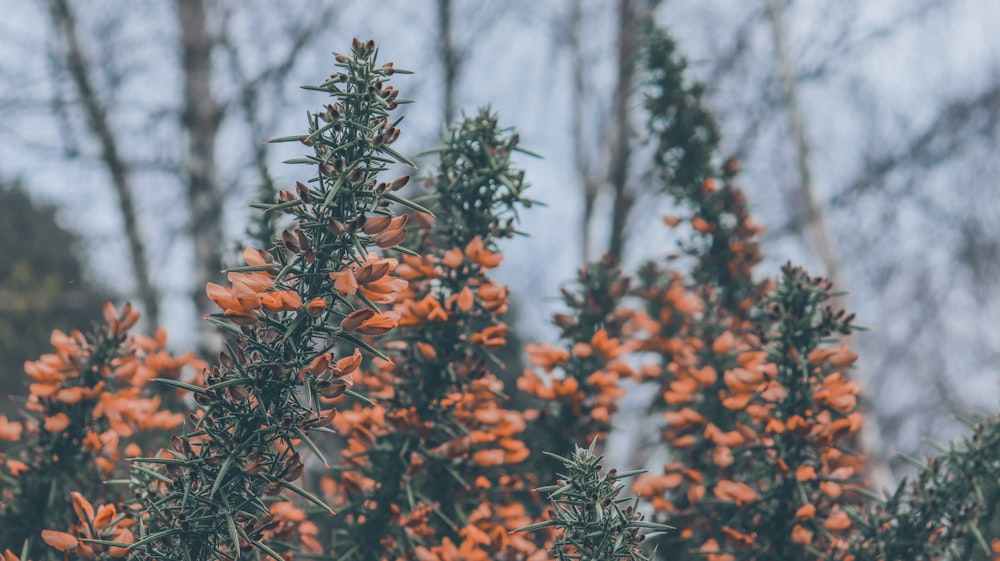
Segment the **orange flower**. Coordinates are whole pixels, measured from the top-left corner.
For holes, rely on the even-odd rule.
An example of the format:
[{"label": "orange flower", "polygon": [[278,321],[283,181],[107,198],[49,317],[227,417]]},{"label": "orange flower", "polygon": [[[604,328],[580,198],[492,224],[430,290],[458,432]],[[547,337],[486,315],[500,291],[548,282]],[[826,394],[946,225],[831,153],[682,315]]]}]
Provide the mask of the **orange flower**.
[{"label": "orange flower", "polygon": [[471,338],[472,345],[479,345],[491,350],[495,350],[503,347],[507,343],[505,338],[508,328],[505,324],[500,324],[487,327],[480,332],[474,333]]},{"label": "orange flower", "polygon": [[689,407],[685,407],[678,411],[666,411],[663,416],[664,420],[669,426],[677,428],[682,428],[693,425],[700,425],[705,424],[706,420],[700,413]]},{"label": "orange flower", "polygon": [[701,217],[695,217],[691,222],[694,229],[699,232],[704,233],[709,233],[715,231],[715,225],[709,223]]},{"label": "orange flower", "polygon": [[724,432],[715,425],[709,422],[704,431],[704,436],[714,442],[715,444],[730,447],[739,446],[745,443],[745,437],[738,431],[732,431]]},{"label": "orange flower", "polygon": [[500,465],[504,464],[504,451],[497,449],[493,449],[491,450],[482,450],[478,451],[473,454],[473,461],[478,465],[485,467]]},{"label": "orange flower", "polygon": [[577,358],[589,358],[593,353],[593,348],[589,344],[581,342],[576,342],[573,346],[571,350],[573,356]]},{"label": "orange flower", "polygon": [[429,321],[438,321],[442,322],[448,320],[448,314],[434,295],[429,294],[419,301],[408,299],[400,303],[396,309],[400,314],[399,325],[410,327],[421,325]]},{"label": "orange flower", "polygon": [[326,300],[321,297],[316,297],[309,302],[306,306],[307,313],[308,313],[313,317],[318,317],[324,313],[328,305]]},{"label": "orange flower", "polygon": [[132,309],[131,303],[127,303],[123,305],[120,311],[116,310],[111,302],[106,302],[103,308],[103,315],[113,334],[119,335],[123,334],[137,323],[140,317],[139,312]]},{"label": "orange flower", "polygon": [[89,523],[93,520],[95,515],[91,503],[80,493],[73,491],[71,494],[73,508],[80,521],[85,524]]},{"label": "orange flower", "polygon": [[370,236],[377,244],[380,248],[390,248],[395,246],[404,241],[408,232],[404,227],[409,219],[409,215],[402,215],[393,217],[384,215],[368,218],[364,223],[362,231]]},{"label": "orange flower", "polygon": [[29,470],[30,466],[18,460],[8,459],[5,463],[6,467],[10,472],[12,476],[17,477],[23,472]]},{"label": "orange flower", "polygon": [[606,329],[602,328],[595,332],[590,341],[590,346],[599,351],[606,359],[615,359],[630,350],[627,345],[622,343],[618,338],[609,338]]},{"label": "orange flower", "polygon": [[828,358],[829,363],[835,368],[839,370],[847,369],[857,360],[858,356],[856,353],[851,352],[845,344],[833,349]]},{"label": "orange flower", "polygon": [[96,530],[101,530],[108,526],[117,516],[116,510],[114,504],[105,504],[98,508],[97,512],[93,519],[93,524]]},{"label": "orange flower", "polygon": [[818,477],[813,466],[803,465],[796,469],[796,480],[800,482],[814,480]]},{"label": "orange flower", "polygon": [[720,480],[716,485],[714,491],[715,496],[722,500],[730,500],[735,502],[738,506],[755,501],[758,497],[757,493],[745,483],[726,480]]},{"label": "orange flower", "polygon": [[735,344],[735,336],[729,331],[723,332],[723,334],[716,338],[712,344],[712,349],[715,354],[726,354]]},{"label": "orange flower", "polygon": [[452,269],[458,269],[464,262],[464,257],[462,251],[457,248],[453,248],[446,251],[443,256],[441,262],[446,266]]},{"label": "orange flower", "polygon": [[260,299],[254,291],[242,284],[236,285],[231,289],[209,282],[206,286],[206,295],[222,309],[225,315],[239,324],[247,324],[257,322],[256,310],[260,308]]},{"label": "orange flower", "polygon": [[52,432],[61,432],[69,426],[70,420],[66,414],[60,412],[55,415],[46,417],[44,421],[44,426],[47,431]]},{"label": "orange flower", "polygon": [[509,290],[507,286],[494,284],[490,283],[486,283],[481,286],[477,292],[477,296],[484,307],[491,312],[498,315],[506,313],[508,306],[508,296]]},{"label": "orange flower", "polygon": [[705,554],[706,561],[735,561],[735,557],[730,554],[721,554],[719,544],[714,538],[710,538],[701,546],[700,551]]},{"label": "orange flower", "polygon": [[449,297],[447,300],[449,307],[454,303],[458,310],[464,312],[468,312],[472,309],[475,300],[475,296],[472,290],[468,286],[464,286],[460,292]]},{"label": "orange flower", "polygon": [[485,249],[484,243],[480,236],[476,236],[473,240],[468,243],[465,249],[465,255],[471,260],[488,269],[496,267],[502,262],[503,256]]},{"label": "orange flower", "polygon": [[377,303],[389,303],[394,302],[398,293],[406,288],[409,283],[404,279],[391,276],[398,263],[396,259],[379,257],[373,253],[369,253],[366,257],[366,261],[355,273],[358,289],[364,296]]},{"label": "orange flower", "polygon": [[569,355],[565,350],[557,348],[547,343],[542,343],[538,344],[532,343],[526,343],[524,349],[528,352],[531,364],[541,367],[546,372],[550,372],[555,368],[563,365],[567,363],[569,359]]},{"label": "orange flower", "polygon": [[823,494],[832,499],[838,499],[842,493],[842,486],[838,483],[831,481],[824,481],[819,484],[820,490]]},{"label": "orange flower", "polygon": [[342,270],[329,273],[330,279],[334,281],[334,287],[341,296],[355,295],[358,289],[358,283],[353,270],[349,266]]},{"label": "orange flower", "polygon": [[[402,262],[394,271],[399,277],[410,280],[420,278],[432,279],[436,278],[442,274],[441,268],[437,266],[435,258],[427,255],[419,256],[407,255],[405,254],[401,256]],[[459,251],[459,257],[461,260],[461,252]]]},{"label": "orange flower", "polygon": [[667,490],[674,489],[680,486],[683,482],[683,475],[676,473],[670,473],[659,476],[655,476],[648,474],[640,475],[633,484],[632,488],[635,493],[641,497],[648,499],[658,496],[662,496]]},{"label": "orange flower", "polygon": [[812,543],[814,533],[800,525],[796,524],[793,529],[791,538],[793,542],[803,545],[808,545]]},{"label": "orange flower", "polygon": [[851,521],[845,511],[838,510],[830,515],[823,524],[824,528],[833,531],[840,531],[845,530],[851,526]]},{"label": "orange flower", "polygon": [[[135,539],[133,533],[128,528],[124,528],[114,536],[114,541],[130,544],[134,543]],[[125,548],[114,546],[110,546],[108,551],[111,556],[115,558],[123,558],[127,556],[129,552],[129,550]]]},{"label": "orange flower", "polygon": [[66,551],[70,549],[75,548],[79,545],[79,540],[74,536],[68,533],[64,532],[49,530],[42,530],[42,539],[49,545],[61,551]]},{"label": "orange flower", "polygon": [[815,505],[811,504],[806,504],[801,507],[796,511],[795,515],[798,519],[803,520],[807,520],[811,519],[815,516],[816,510]]},{"label": "orange flower", "polygon": [[333,363],[330,369],[335,377],[342,377],[351,375],[360,368],[363,358],[359,349],[355,348],[351,355],[340,359]]},{"label": "orange flower", "polygon": [[353,312],[343,319],[340,327],[346,332],[356,332],[366,335],[379,335],[384,334],[398,325],[401,312],[393,311],[378,313],[370,308],[362,308]]},{"label": "orange flower", "polygon": [[838,372],[830,375],[825,378],[823,384],[823,388],[814,394],[813,399],[816,403],[828,405],[835,410],[841,413],[850,413],[854,408],[857,401],[857,395],[860,389],[858,382],[846,380],[843,375]]},{"label": "orange flower", "polygon": [[734,461],[734,456],[730,448],[723,446],[719,446],[714,449],[713,456],[713,463],[717,466],[723,468],[730,466]]},{"label": "orange flower", "polygon": [[8,421],[7,417],[3,415],[0,415],[0,441],[15,441],[20,438],[23,428],[22,423]]},{"label": "orange flower", "polygon": [[302,301],[300,296],[297,292],[290,290],[281,290],[279,291],[272,291],[260,293],[259,298],[261,306],[265,309],[272,312],[294,311],[302,308]]}]

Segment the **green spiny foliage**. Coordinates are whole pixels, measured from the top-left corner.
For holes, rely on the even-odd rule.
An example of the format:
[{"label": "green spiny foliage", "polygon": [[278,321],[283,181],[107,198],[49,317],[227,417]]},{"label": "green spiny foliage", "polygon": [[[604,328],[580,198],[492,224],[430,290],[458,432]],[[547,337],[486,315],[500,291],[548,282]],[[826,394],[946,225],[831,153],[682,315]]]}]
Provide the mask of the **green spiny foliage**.
[{"label": "green spiny foliage", "polygon": [[[552,507],[551,519],[515,530],[519,532],[553,527],[560,531],[552,548],[559,561],[607,561],[617,560],[648,561],[654,558],[641,552],[641,543],[647,539],[663,534],[672,529],[667,525],[646,521],[637,508],[639,499],[620,496],[623,486],[621,480],[642,473],[642,470],[619,473],[614,469],[603,471],[603,456],[594,454],[596,440],[587,448],[577,447],[570,458],[552,455],[564,465],[565,474],[560,474],[557,484],[537,489],[547,493]],[[640,534],[646,528],[654,531],[648,534]]]},{"label": "green spiny foliage", "polygon": [[[377,178],[392,162],[411,163],[391,146],[400,134],[390,112],[402,101],[396,90],[386,84],[392,74],[403,72],[389,64],[379,66],[374,42],[355,41],[350,53],[335,55],[339,70],[321,85],[307,87],[330,95],[335,101],[310,117],[307,135],[282,138],[276,141],[299,141],[313,148],[313,154],[287,162],[314,167],[316,173],[307,184],[299,182],[296,193],[281,191],[278,202],[252,205],[267,213],[285,212],[296,218],[293,228],[283,231],[280,242],[267,251],[249,249],[243,253],[248,265],[228,270],[232,289],[209,283],[208,294],[225,312],[209,319],[237,339],[205,375],[202,387],[178,384],[192,392],[199,409],[185,435],[175,437],[169,456],[136,460],[131,483],[147,517],[139,519],[139,537],[132,549],[140,559],[185,559],[240,558],[264,553],[279,560],[283,545],[265,543],[275,525],[268,498],[283,491],[294,493],[332,514],[332,510],[319,499],[294,483],[304,471],[303,453],[310,450],[322,460],[323,454],[309,436],[331,422],[335,410],[322,408],[321,396],[345,393],[344,377],[361,362],[360,349],[375,351],[362,337],[384,333],[396,325],[395,318],[358,293],[353,299],[333,289],[355,263],[368,265],[376,278],[391,273],[368,249],[393,247],[405,237],[405,230],[387,228],[394,220],[387,208],[392,202],[419,207],[392,192],[406,183],[405,177],[385,184]],[[339,343],[355,351],[335,361],[330,351]]]}]

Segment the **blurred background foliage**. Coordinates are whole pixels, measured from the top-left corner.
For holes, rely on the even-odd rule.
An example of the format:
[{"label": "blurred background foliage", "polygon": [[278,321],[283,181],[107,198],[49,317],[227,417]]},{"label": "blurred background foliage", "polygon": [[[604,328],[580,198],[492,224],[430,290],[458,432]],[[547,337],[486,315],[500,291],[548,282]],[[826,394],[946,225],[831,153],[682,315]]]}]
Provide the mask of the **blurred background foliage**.
[{"label": "blurred background foliage", "polygon": [[[22,375],[24,362],[50,350],[49,335],[53,329],[85,329],[98,318],[103,300],[111,297],[111,292],[91,281],[86,271],[84,245],[78,235],[61,226],[56,217],[56,207],[35,203],[19,184],[0,185],[0,304],[0,373],[0,391],[7,396],[26,395],[26,378]],[[10,399],[5,399],[0,406],[0,411],[10,414],[19,406]]]}]

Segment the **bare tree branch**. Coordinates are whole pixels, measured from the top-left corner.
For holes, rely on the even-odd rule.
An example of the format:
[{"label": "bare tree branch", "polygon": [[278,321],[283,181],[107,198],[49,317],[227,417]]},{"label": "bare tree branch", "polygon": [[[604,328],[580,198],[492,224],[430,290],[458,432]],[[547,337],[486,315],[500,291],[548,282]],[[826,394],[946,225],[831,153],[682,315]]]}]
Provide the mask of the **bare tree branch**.
[{"label": "bare tree branch", "polygon": [[[909,169],[927,169],[962,154],[965,148],[976,138],[990,136],[1000,131],[1000,80],[996,80],[983,91],[969,98],[954,100],[944,105],[937,117],[928,127],[913,136],[900,148],[867,161],[864,167],[846,187],[830,199],[829,206],[833,208],[847,207],[861,197],[885,186],[889,175]],[[801,232],[808,222],[808,216],[800,214],[794,216],[784,225],[771,231],[766,237],[772,238]]]},{"label": "bare tree branch", "polygon": [[788,53],[780,0],[768,0],[768,12],[772,30],[778,69],[782,86],[783,100],[788,119],[796,154],[796,162],[799,174],[799,189],[806,208],[806,222],[815,239],[817,249],[825,268],[825,276],[840,289],[844,288],[839,280],[837,255],[826,219],[826,215],[823,203],[816,191],[811,162],[811,147],[808,141],[804,116],[797,97],[797,83],[792,62]]}]

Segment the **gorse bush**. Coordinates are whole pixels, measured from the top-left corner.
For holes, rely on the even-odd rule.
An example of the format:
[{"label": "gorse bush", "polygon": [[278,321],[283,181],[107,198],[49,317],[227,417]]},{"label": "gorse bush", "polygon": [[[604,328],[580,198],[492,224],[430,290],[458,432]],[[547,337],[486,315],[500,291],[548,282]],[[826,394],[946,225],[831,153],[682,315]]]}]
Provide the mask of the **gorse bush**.
[{"label": "gorse bush", "polygon": [[[831,284],[789,264],[772,280],[757,277],[760,232],[736,183],[740,163],[720,156],[718,128],[701,100],[705,87],[689,80],[674,41],[650,25],[644,54],[651,176],[675,209],[663,222],[677,234],[680,252],[627,274],[609,257],[587,265],[563,292],[563,310],[553,318],[560,340],[526,344],[531,366],[507,388],[498,376],[508,336],[509,289],[492,278],[521,211],[535,205],[515,158],[532,156],[488,108],[469,114],[447,129],[424,176],[389,176],[390,166],[416,167],[392,146],[401,133],[395,111],[407,101],[389,82],[404,71],[380,62],[374,41],[355,41],[349,53],[335,55],[336,72],[312,89],[331,99],[308,117],[306,132],[272,141],[302,143],[310,153],[288,161],[310,171],[293,187],[252,205],[262,212],[254,226],[267,247],[244,249],[241,264],[226,270],[228,283],[205,287],[220,311],[207,318],[227,336],[225,350],[210,364],[165,353],[163,332],[152,338],[129,333],[139,316],[130,306],[105,308],[105,321],[88,334],[53,332],[54,352],[24,366],[31,392],[21,419],[0,417],[0,544],[6,561],[70,558],[163,560],[314,559],[381,561],[690,559],[711,561],[811,559],[822,560],[1000,559],[1000,439],[995,418],[975,421],[973,436],[919,467],[916,479],[884,497],[865,488],[865,466],[855,438],[864,420],[856,410],[859,387],[849,374],[856,357],[841,339],[854,331],[853,316],[835,308]],[[656,390],[646,414],[656,426],[655,445],[645,449],[666,463],[624,473],[606,465],[601,449],[614,425],[620,399],[639,385]]]}]

